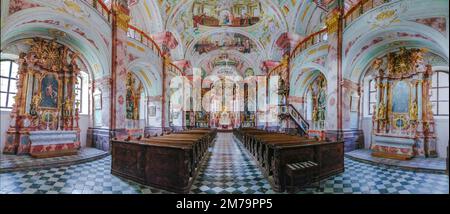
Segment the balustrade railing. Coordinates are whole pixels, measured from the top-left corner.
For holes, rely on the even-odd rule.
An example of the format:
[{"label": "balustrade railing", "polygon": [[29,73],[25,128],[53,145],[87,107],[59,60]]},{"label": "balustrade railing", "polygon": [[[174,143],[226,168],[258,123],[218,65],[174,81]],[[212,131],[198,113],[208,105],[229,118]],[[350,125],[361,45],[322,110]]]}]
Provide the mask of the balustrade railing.
[{"label": "balustrade railing", "polygon": [[295,58],[296,57],[305,50],[310,47],[324,41],[327,41],[328,37],[327,36],[327,28],[323,29],[310,35],[299,42],[296,46],[291,54],[291,59]]},{"label": "balustrade railing", "polygon": [[176,73],[178,75],[184,75],[183,71],[177,66],[174,64],[170,62],[166,65],[166,67],[167,65],[166,70],[170,72],[168,73]]},{"label": "balustrade railing", "polygon": [[352,7],[344,16],[344,28],[348,26],[351,23],[362,15],[366,12],[370,10],[383,4],[388,3],[393,1],[395,0],[360,0],[357,4]]},{"label": "balustrade railing", "polygon": [[112,16],[111,11],[105,3],[101,0],[83,0],[93,7],[109,22],[113,21],[112,20]]},{"label": "balustrade railing", "polygon": [[129,25],[128,31],[127,36],[128,34],[128,37],[132,38],[138,41],[151,49],[157,56],[161,57],[162,55],[162,53],[160,47],[156,44],[154,40],[144,32],[136,27],[132,25]]}]

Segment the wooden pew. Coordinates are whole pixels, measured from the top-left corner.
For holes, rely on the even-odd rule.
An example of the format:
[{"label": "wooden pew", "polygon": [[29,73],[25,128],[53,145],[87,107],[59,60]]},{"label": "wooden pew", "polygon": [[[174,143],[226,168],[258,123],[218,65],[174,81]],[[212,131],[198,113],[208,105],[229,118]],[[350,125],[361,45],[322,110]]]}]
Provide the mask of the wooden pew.
[{"label": "wooden pew", "polygon": [[286,180],[288,176],[286,173],[286,164],[295,163],[305,161],[313,161],[320,164],[319,174],[318,178],[321,179],[344,171],[344,142],[338,142],[320,141],[316,139],[277,133],[272,133],[261,130],[251,129],[237,129],[232,131],[257,162],[263,173],[268,179],[272,187],[275,191],[282,192],[286,191]]},{"label": "wooden pew", "polygon": [[208,147],[213,140],[216,134],[216,130],[188,130],[188,131],[156,137],[144,138],[140,140],[129,141],[112,139],[112,174],[133,180],[139,183],[178,193],[188,193],[195,178],[198,173],[201,162],[207,157],[208,151]]}]

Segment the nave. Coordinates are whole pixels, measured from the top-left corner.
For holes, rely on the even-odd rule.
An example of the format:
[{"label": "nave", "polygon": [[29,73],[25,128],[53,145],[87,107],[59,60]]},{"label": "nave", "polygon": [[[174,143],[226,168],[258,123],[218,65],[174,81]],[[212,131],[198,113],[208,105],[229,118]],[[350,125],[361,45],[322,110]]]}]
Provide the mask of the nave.
[{"label": "nave", "polygon": [[[23,171],[0,174],[0,194],[18,194],[22,193],[29,194],[150,194],[171,193],[139,184],[111,175],[111,155],[102,159],[82,164],[38,170]],[[443,174],[422,173],[368,164],[345,158],[345,172],[321,181],[322,192],[315,189],[307,189],[298,193],[317,194],[348,193],[359,194],[449,194],[449,180],[447,175]],[[275,193],[268,182],[261,173],[258,167],[247,151],[237,139],[230,133],[218,133],[206,161],[202,163],[200,171],[189,193],[196,194],[250,194]]]}]

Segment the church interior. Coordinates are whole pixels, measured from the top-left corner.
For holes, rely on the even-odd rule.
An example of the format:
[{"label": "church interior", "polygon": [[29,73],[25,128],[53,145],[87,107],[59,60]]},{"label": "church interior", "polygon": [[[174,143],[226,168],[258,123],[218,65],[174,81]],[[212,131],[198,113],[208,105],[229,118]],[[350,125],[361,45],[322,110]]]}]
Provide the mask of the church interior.
[{"label": "church interior", "polygon": [[0,144],[0,194],[151,194],[155,193],[258,194],[294,193],[307,194],[449,194],[448,162],[449,122],[449,0],[134,0],[1,0]]}]

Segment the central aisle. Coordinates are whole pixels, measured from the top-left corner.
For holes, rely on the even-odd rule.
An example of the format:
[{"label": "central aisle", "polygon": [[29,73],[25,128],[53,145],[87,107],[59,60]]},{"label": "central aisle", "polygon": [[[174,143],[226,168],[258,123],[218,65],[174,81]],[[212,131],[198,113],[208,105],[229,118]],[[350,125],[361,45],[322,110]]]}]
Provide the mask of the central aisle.
[{"label": "central aisle", "polygon": [[219,132],[215,142],[211,150],[210,156],[207,161],[202,167],[191,189],[191,193],[221,193],[225,194],[234,193],[244,193],[248,194],[259,193],[274,193],[268,182],[261,173],[258,167],[252,158],[248,154],[241,144],[235,140],[232,133],[223,133]]}]

